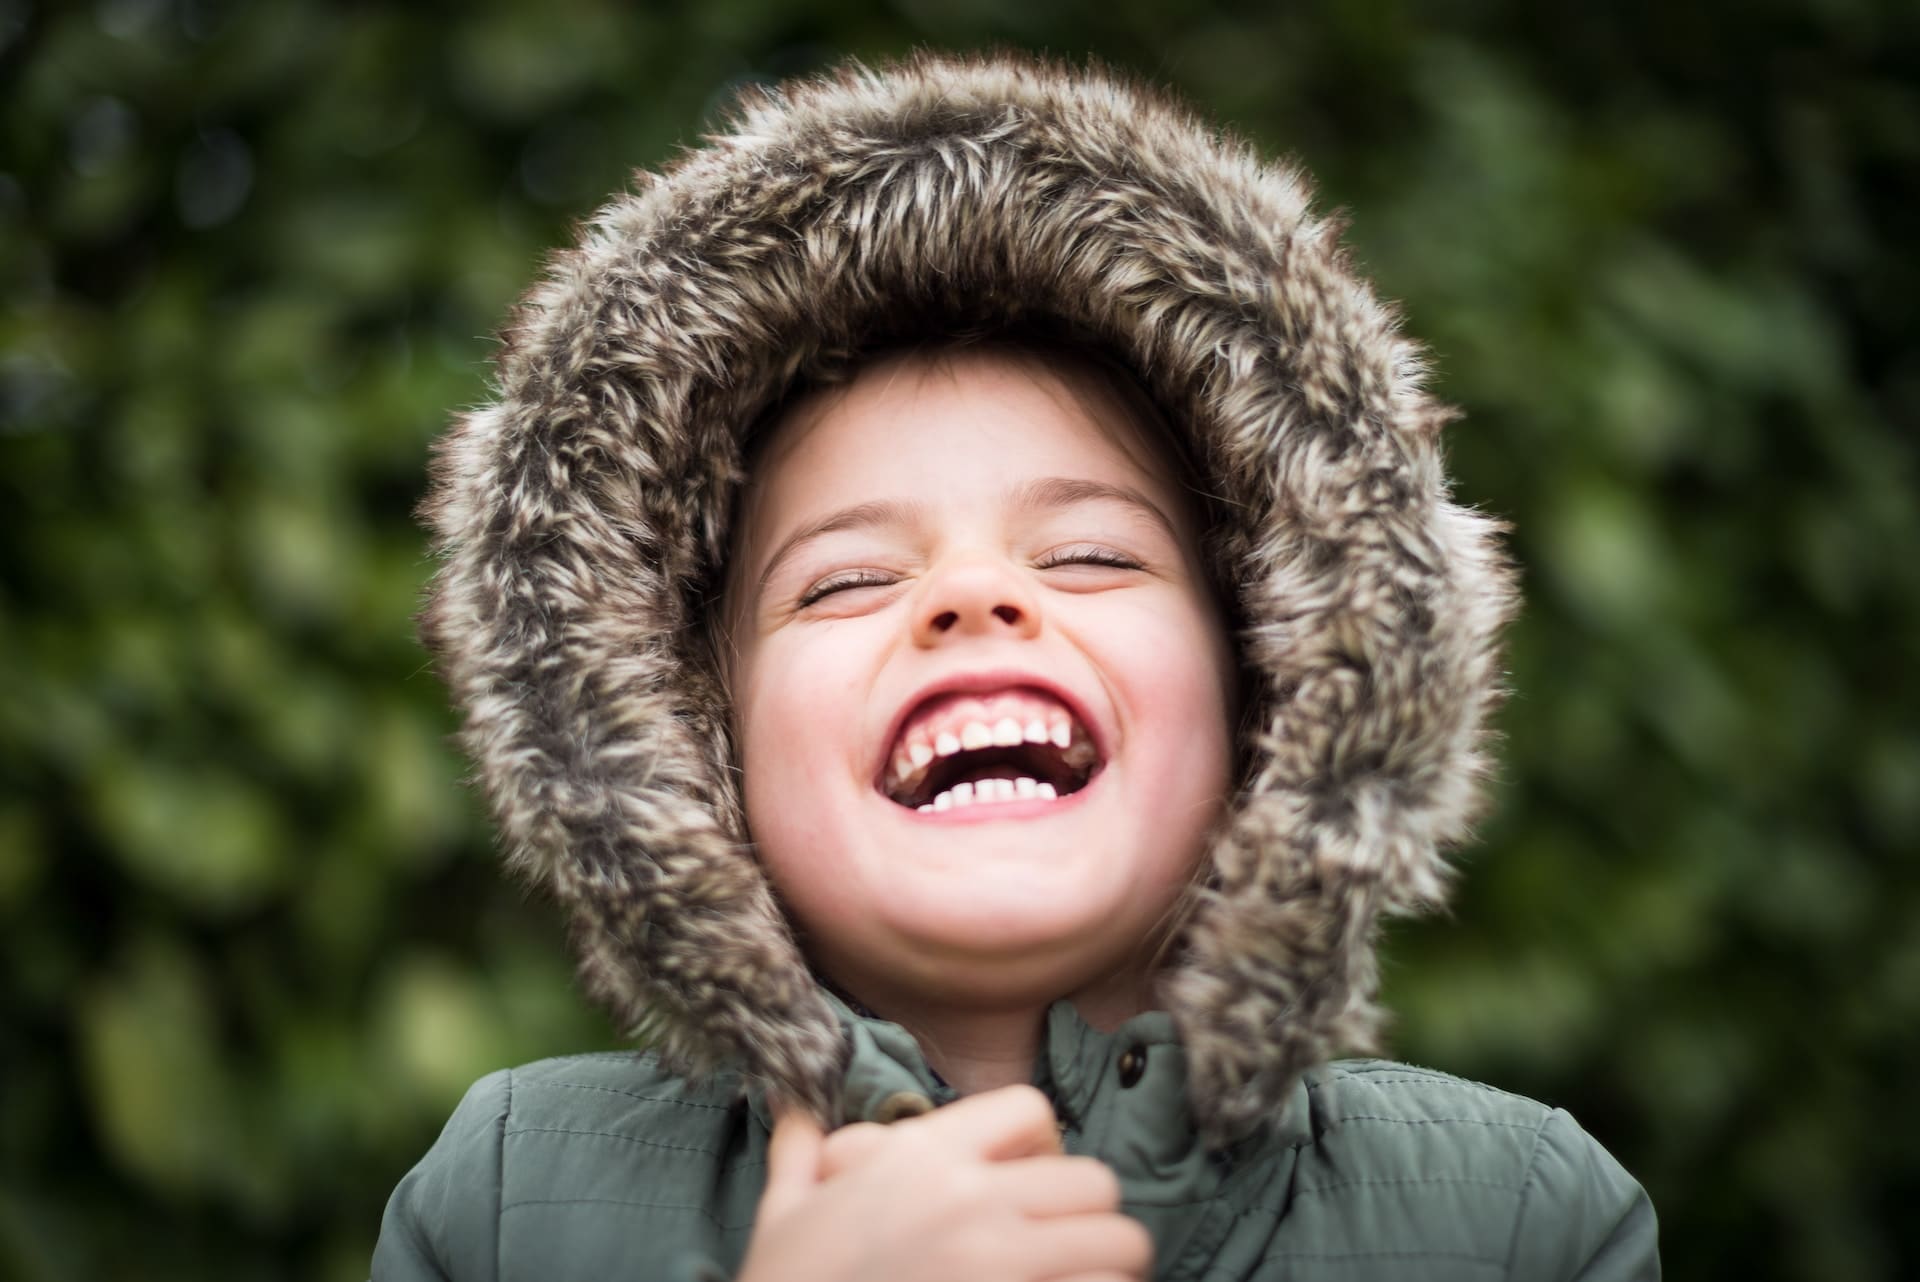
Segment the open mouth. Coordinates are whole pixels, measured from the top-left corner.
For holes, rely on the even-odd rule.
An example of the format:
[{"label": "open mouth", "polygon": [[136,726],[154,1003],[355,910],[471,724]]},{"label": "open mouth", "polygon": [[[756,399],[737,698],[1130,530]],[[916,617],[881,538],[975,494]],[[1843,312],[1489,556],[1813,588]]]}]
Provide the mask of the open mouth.
[{"label": "open mouth", "polygon": [[928,700],[908,717],[890,749],[882,790],[894,803],[926,814],[960,807],[1026,800],[1049,801],[1071,795],[1087,785],[1103,764],[1092,736],[1071,709],[1052,694],[1023,687],[989,694],[943,694]]}]

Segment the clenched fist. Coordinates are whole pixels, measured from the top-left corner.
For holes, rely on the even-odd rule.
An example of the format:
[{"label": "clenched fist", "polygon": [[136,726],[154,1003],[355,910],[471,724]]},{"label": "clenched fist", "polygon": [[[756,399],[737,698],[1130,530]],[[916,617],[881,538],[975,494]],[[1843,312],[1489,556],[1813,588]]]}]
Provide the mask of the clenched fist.
[{"label": "clenched fist", "polygon": [[1143,1282],[1151,1270],[1152,1242],[1144,1227],[1119,1211],[1120,1187],[1114,1172],[1096,1159],[1062,1154],[1052,1108],[1043,1094],[1031,1086],[1011,1086],[974,1095],[925,1115],[888,1126],[858,1123],[825,1136],[811,1117],[781,1110],[770,1143],[767,1179],[740,1282]]}]

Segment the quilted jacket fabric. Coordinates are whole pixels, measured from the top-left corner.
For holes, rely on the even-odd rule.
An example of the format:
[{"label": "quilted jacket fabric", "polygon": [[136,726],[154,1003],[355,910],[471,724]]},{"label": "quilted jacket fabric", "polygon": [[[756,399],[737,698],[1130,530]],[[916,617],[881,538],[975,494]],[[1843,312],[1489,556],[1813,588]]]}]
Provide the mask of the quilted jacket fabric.
[{"label": "quilted jacket fabric", "polygon": [[[1209,1150],[1193,1127],[1186,1097],[1188,1055],[1165,1013],[1146,1013],[1110,1035],[1088,1027],[1064,1001],[1053,1008],[1034,1080],[1053,1098],[1069,1152],[1098,1155],[1120,1174],[1125,1208],[1153,1231],[1159,1282],[1310,1279],[1428,1282],[1648,1282],[1659,1277],[1655,1215],[1641,1187],[1563,1111],[1433,1071],[1378,1060],[1340,1061],[1311,1070],[1298,1082],[1280,1123],[1223,1150]],[[471,1090],[431,1152],[395,1191],[373,1265],[376,1282],[601,1282],[613,1278],[724,1282],[744,1254],[764,1176],[769,1125],[763,1097],[726,1072],[695,1085],[644,1057],[619,1053],[552,1059],[486,1077]],[[841,1011],[853,1045],[841,1120],[878,1120],[902,1092],[939,1103],[949,1098],[903,1029]]]},{"label": "quilted jacket fabric", "polygon": [[[807,373],[899,337],[1053,325],[1097,344],[1128,367],[1184,439],[1209,505],[1211,570],[1229,596],[1251,707],[1234,798],[1207,851],[1153,1011],[1108,1037],[1056,1007],[1036,1079],[1054,1095],[1075,1146],[1120,1171],[1132,1210],[1155,1229],[1162,1277],[1647,1277],[1655,1274],[1652,1213],[1638,1187],[1562,1113],[1434,1073],[1332,1056],[1370,1050],[1378,1027],[1376,922],[1443,901],[1447,849],[1464,838],[1483,801],[1485,720],[1500,695],[1497,639],[1516,602],[1497,522],[1452,500],[1439,435],[1452,414],[1426,391],[1423,353],[1354,270],[1298,169],[1265,161],[1157,92],[1109,73],[1026,59],[921,57],[878,70],[849,63],[821,77],[749,93],[730,128],[604,206],[525,299],[505,337],[493,397],[458,420],[439,447],[428,513],[443,560],[422,621],[514,868],[567,912],[585,987],[648,1052],[538,1064],[483,1080],[393,1200],[375,1269],[382,1278],[661,1277],[671,1260],[710,1274],[736,1262],[760,1185],[769,1088],[832,1121],[869,1116],[875,1075],[938,1098],[939,1088],[905,1033],[849,1014],[808,965],[757,861],[742,814],[723,682],[703,641],[703,611],[721,579],[748,427]],[[1135,1085],[1115,1080],[1119,1042],[1146,1048],[1147,1071]]]}]

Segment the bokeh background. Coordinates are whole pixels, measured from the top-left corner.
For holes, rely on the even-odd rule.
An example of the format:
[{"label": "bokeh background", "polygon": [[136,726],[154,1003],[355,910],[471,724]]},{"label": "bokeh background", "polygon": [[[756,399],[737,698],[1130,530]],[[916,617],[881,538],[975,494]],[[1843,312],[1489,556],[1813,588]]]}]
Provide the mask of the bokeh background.
[{"label": "bokeh background", "polygon": [[0,4],[0,1278],[362,1279],[384,1200],[473,1078],[504,1063],[613,1044],[573,987],[557,923],[502,879],[410,618],[430,566],[412,521],[429,441],[452,410],[484,396],[492,331],[543,255],[628,174],[696,141],[738,85],[925,45],[1091,52],[1174,87],[1272,152],[1296,155],[1349,216],[1356,254],[1433,350],[1443,394],[1468,412],[1449,432],[1461,497],[1512,520],[1529,602],[1513,637],[1500,806],[1464,859],[1456,913],[1392,932],[1387,977],[1398,1055],[1567,1105],[1652,1189],[1671,1276],[1853,1281],[1920,1277],[1920,692],[1920,486],[1916,485],[1920,6],[1864,0],[1538,4],[1531,1],[713,0],[691,5],[168,0]]}]

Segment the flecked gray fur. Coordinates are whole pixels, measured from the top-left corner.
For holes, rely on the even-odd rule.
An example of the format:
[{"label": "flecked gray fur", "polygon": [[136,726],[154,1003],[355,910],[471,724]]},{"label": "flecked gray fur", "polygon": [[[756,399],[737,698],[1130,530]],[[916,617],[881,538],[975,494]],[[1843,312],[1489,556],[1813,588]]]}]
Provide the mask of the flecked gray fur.
[{"label": "flecked gray fur", "polygon": [[493,401],[461,417],[439,445],[426,514],[444,559],[422,618],[423,633],[465,717],[463,734],[517,870],[552,893],[568,912],[587,990],[689,1073],[729,1060],[823,1113],[831,1109],[843,1053],[840,1030],[754,858],[740,809],[722,684],[701,638],[703,612],[718,582],[746,427],[807,367],[930,323],[975,330],[1045,318],[1099,336],[1178,423],[1224,525],[1216,549],[1245,627],[1238,639],[1256,706],[1242,783],[1164,980],[1163,996],[1190,1047],[1197,1123],[1220,1141],[1274,1118],[1302,1070],[1376,1037],[1375,918],[1437,905],[1448,881],[1441,851],[1463,838],[1481,803],[1485,722],[1501,691],[1496,641],[1517,600],[1495,521],[1450,502],[1438,434],[1451,415],[1425,391],[1423,356],[1351,267],[1296,168],[1264,162],[1160,94],[1110,73],[1015,58],[920,57],[879,71],[857,66],[747,96],[731,128],[605,206],[526,298],[506,334]]}]

